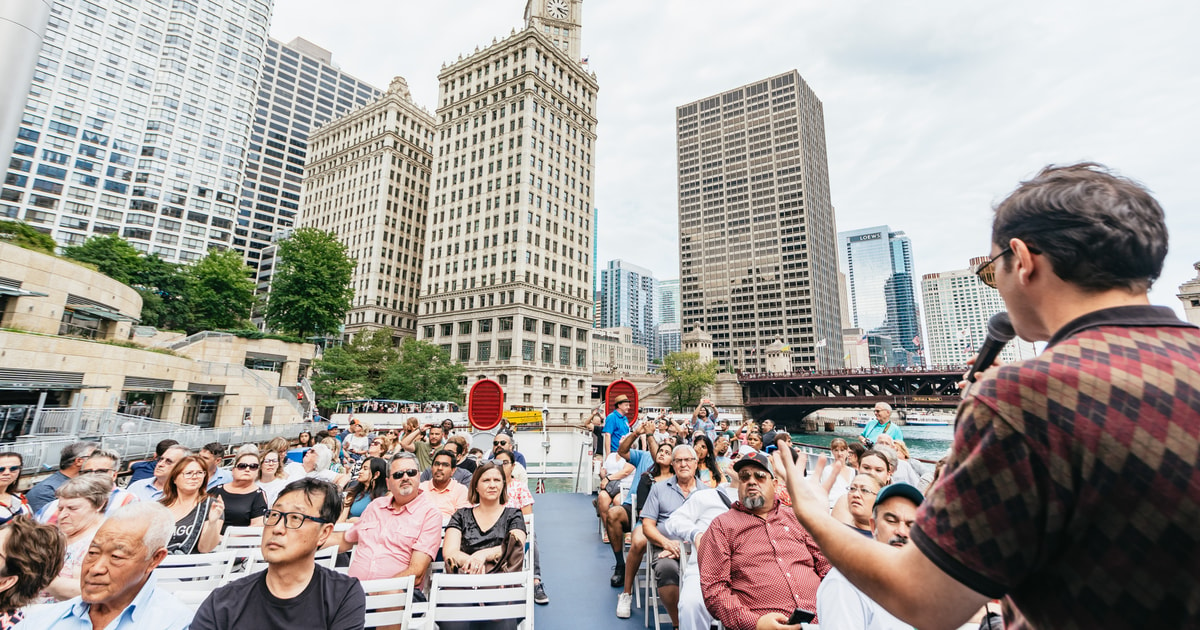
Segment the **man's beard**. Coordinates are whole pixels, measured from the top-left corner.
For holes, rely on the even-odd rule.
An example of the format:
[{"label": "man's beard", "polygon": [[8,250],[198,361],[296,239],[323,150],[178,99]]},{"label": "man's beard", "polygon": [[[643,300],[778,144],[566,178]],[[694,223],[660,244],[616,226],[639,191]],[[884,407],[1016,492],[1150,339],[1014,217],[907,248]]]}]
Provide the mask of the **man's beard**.
[{"label": "man's beard", "polygon": [[757,510],[763,508],[766,504],[766,497],[760,494],[747,496],[743,501],[743,505],[750,510]]},{"label": "man's beard", "polygon": [[401,485],[398,489],[398,494],[405,496],[412,494],[416,491],[415,487],[411,485]]}]

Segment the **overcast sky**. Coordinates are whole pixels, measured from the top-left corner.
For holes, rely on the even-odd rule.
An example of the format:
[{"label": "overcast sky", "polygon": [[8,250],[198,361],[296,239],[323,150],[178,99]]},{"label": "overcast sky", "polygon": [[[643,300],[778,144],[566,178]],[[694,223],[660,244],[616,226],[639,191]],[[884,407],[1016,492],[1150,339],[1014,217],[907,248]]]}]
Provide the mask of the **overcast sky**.
[{"label": "overcast sky", "polygon": [[[678,277],[674,107],[795,68],[823,101],[832,196],[840,231],[883,224],[911,236],[917,274],[966,268],[968,259],[988,251],[991,207],[1019,182],[1046,164],[1094,159],[1146,184],[1164,206],[1172,239],[1166,269],[1150,297],[1181,312],[1176,288],[1196,275],[1191,265],[1200,259],[1200,36],[1200,3],[1193,0],[1128,2],[972,2],[932,0],[922,2],[647,0],[587,0],[583,6],[583,54],[600,81],[595,203],[599,210],[599,266],[616,257],[651,269],[660,280]],[[433,111],[440,67],[521,27],[525,0],[460,0],[452,3],[409,0],[277,0],[271,32],[285,43],[298,35],[331,50],[340,68],[383,89],[394,75],[405,76],[417,102]]]}]

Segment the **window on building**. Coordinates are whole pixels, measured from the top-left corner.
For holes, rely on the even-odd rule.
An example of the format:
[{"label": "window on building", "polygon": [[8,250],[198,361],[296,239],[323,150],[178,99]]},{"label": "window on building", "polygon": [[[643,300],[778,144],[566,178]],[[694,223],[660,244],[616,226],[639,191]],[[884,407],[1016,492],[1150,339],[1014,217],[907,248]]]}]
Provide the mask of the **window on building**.
[{"label": "window on building", "polygon": [[471,334],[472,328],[472,322],[468,320],[468,321],[459,322],[459,334]]},{"label": "window on building", "polygon": [[[559,361],[560,365],[567,366],[570,364],[570,352],[571,348],[568,346],[559,346]],[[566,387],[566,379],[564,379],[564,387]]]},{"label": "window on building", "polygon": [[527,387],[532,386],[532,376],[530,375],[525,375],[523,379],[523,385]]},{"label": "window on building", "polygon": [[458,360],[461,362],[465,362],[470,360],[470,343],[458,343]]},{"label": "window on building", "polygon": [[513,317],[500,317],[499,320],[499,331],[511,331],[513,328]]},{"label": "window on building", "polygon": [[441,332],[440,330],[442,336],[449,336],[453,334],[453,329],[451,323],[442,323],[441,326]]},{"label": "window on building", "polygon": [[498,360],[503,361],[507,361],[511,359],[512,343],[511,339],[502,339],[498,341]]},{"label": "window on building", "polygon": [[554,346],[553,344],[543,343],[542,346],[541,359],[543,363],[553,363]]},{"label": "window on building", "polygon": [[544,321],[542,328],[542,333],[548,335],[553,335],[555,326],[553,322],[548,321]]},{"label": "window on building", "polygon": [[430,339],[434,337],[434,325],[424,325],[423,328],[423,338]]},{"label": "window on building", "polygon": [[533,318],[527,317],[523,317],[523,330],[527,332],[536,332],[537,320]]},{"label": "window on building", "polygon": [[535,352],[535,342],[531,340],[522,340],[522,359],[526,361],[533,361]]},{"label": "window on building", "polygon": [[479,325],[479,332],[483,333],[487,333],[492,331],[492,325],[493,321],[490,317],[486,319],[482,319],[478,321]]},{"label": "window on building", "polygon": [[489,361],[491,357],[491,349],[492,345],[490,341],[485,341],[483,342],[478,342],[477,349],[477,353],[476,357],[478,361]]}]

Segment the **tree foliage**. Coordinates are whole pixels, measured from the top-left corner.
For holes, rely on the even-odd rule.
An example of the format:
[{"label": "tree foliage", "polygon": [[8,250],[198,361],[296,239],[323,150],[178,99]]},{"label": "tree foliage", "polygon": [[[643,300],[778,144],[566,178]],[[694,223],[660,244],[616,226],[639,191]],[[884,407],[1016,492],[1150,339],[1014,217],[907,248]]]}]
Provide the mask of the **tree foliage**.
[{"label": "tree foliage", "polygon": [[399,348],[394,347],[390,329],[380,329],[373,332],[357,335],[350,344],[328,348],[323,357],[315,362],[312,383],[314,393],[324,406],[346,399],[375,398],[424,401],[439,400],[463,402],[460,380],[466,369],[460,364],[454,363],[439,346],[414,339],[405,339]]},{"label": "tree foliage", "polygon": [[466,370],[463,365],[452,361],[447,353],[440,347],[431,343],[414,339],[405,339],[401,347],[399,360],[387,367],[380,389],[381,396],[390,399],[425,401],[451,401],[462,404],[463,396],[460,381]]},{"label": "tree foliage", "polygon": [[241,254],[233,250],[211,250],[206,256],[193,266],[186,268],[190,310],[194,319],[188,331],[242,328],[248,327],[248,319],[255,300],[254,292],[255,284],[250,278],[250,271],[243,261]]},{"label": "tree foliage", "polygon": [[331,233],[312,228],[300,228],[279,244],[266,315],[266,323],[269,328],[306,337],[315,335],[320,336],[336,333],[352,303],[354,292],[350,284],[355,262],[348,257],[346,248]]},{"label": "tree foliage", "polygon": [[667,382],[666,389],[672,402],[672,408],[680,410],[690,410],[698,404],[706,389],[715,383],[717,371],[717,361],[700,362],[699,353],[687,352],[673,352],[663,358],[660,370]]},{"label": "tree foliage", "polygon": [[108,235],[104,236],[93,236],[79,245],[64,248],[63,255],[67,258],[95,266],[99,272],[119,282],[133,286],[140,283],[142,272],[146,266],[145,257],[127,241],[119,236]]},{"label": "tree foliage", "polygon": [[37,230],[24,222],[0,220],[0,238],[20,247],[52,255],[56,253],[57,244],[52,237]]}]

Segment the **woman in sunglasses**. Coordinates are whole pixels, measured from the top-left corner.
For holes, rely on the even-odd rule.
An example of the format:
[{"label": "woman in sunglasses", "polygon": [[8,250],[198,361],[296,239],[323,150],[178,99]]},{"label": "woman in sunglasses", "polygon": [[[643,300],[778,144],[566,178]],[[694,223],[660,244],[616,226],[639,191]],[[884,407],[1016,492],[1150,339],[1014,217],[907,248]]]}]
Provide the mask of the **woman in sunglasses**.
[{"label": "woman in sunglasses", "polygon": [[268,508],[266,493],[259,487],[257,480],[262,461],[256,450],[240,454],[236,457],[232,470],[233,481],[216,487],[210,491],[210,495],[222,498],[225,508],[224,523],[221,529],[222,535],[228,526],[263,526],[263,516]]},{"label": "woman in sunglasses", "polygon": [[19,484],[23,462],[22,456],[14,452],[0,453],[0,526],[18,515],[23,514],[33,516],[24,496],[16,492]]}]

